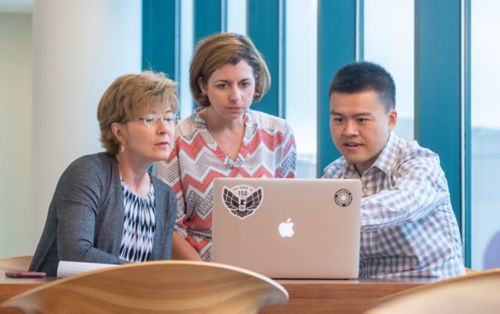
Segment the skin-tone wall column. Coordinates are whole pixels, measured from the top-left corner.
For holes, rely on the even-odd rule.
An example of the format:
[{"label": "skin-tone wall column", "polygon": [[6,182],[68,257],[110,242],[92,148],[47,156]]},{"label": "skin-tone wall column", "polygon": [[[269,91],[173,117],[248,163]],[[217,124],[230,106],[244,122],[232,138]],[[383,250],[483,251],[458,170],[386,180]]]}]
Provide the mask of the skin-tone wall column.
[{"label": "skin-tone wall column", "polygon": [[33,177],[33,248],[35,248],[44,224],[48,207],[58,180],[64,169],[77,157],[102,150],[99,140],[99,129],[96,116],[96,108],[101,95],[116,77],[122,74],[141,71],[141,43],[142,1],[132,0],[47,0],[39,1],[35,0],[33,7],[33,50],[34,76],[33,83],[33,153],[32,157]]},{"label": "skin-tone wall column", "polygon": [[0,12],[0,170],[0,258],[18,255],[25,255],[31,251],[31,241],[30,226],[26,227],[25,223],[31,221],[31,187],[32,117],[32,20],[31,12],[13,13],[8,13]]}]

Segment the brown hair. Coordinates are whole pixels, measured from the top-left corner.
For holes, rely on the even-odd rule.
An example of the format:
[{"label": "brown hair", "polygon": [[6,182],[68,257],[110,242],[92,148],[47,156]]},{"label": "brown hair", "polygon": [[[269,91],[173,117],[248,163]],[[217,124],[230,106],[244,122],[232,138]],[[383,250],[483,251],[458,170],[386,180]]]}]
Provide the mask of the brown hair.
[{"label": "brown hair", "polygon": [[116,155],[120,145],[113,134],[111,128],[112,123],[125,123],[143,114],[159,108],[167,108],[176,113],[178,109],[178,102],[176,92],[176,83],[168,78],[162,73],[157,73],[146,71],[138,74],[129,74],[118,77],[107,89],[101,98],[98,106],[97,115],[101,131],[100,140],[104,148],[111,154]]},{"label": "brown hair", "polygon": [[198,83],[200,77],[206,85],[212,73],[227,63],[235,65],[244,59],[252,68],[255,78],[255,93],[253,101],[258,101],[266,94],[270,87],[271,83],[271,79],[268,68],[265,62],[251,40],[246,36],[233,33],[219,33],[207,37],[199,42],[193,57],[190,68],[190,83],[191,93],[195,101],[200,105],[205,107],[210,105],[208,98],[202,92]]}]

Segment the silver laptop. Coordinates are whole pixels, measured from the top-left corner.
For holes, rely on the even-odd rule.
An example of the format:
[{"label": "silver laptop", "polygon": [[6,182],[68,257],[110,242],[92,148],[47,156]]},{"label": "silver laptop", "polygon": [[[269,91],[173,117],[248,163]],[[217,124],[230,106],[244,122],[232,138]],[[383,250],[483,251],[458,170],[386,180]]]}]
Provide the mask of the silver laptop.
[{"label": "silver laptop", "polygon": [[357,278],[359,266],[361,181],[357,180],[335,179],[267,179],[245,178],[217,178],[214,182],[213,200],[214,204],[212,232],[213,248],[213,261],[243,267],[263,274],[273,278],[344,279]]}]

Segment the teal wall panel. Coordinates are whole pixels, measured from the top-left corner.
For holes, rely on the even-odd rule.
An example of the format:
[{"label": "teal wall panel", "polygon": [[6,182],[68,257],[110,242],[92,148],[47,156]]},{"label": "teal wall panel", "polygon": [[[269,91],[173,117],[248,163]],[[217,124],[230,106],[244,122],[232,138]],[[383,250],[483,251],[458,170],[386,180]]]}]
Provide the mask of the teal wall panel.
[{"label": "teal wall panel", "polygon": [[416,0],[415,5],[415,136],[421,145],[431,149],[440,156],[441,164],[448,181],[453,208],[460,224],[461,220],[461,97],[461,55],[460,0]]},{"label": "teal wall panel", "polygon": [[165,0],[161,1],[149,0],[143,0],[143,12],[142,33],[143,37],[142,50],[142,68],[146,70],[151,70],[164,72],[171,78],[175,80],[179,79],[179,30],[180,22],[179,18],[180,14],[179,0]]},{"label": "teal wall panel", "polygon": [[285,39],[284,36],[284,1],[280,0],[248,0],[248,35],[252,40],[262,55],[268,65],[271,76],[271,88],[261,101],[252,105],[253,109],[265,112],[274,115],[284,117],[284,79],[285,75],[284,70],[285,59],[284,50]]},{"label": "teal wall panel", "polygon": [[318,4],[318,74],[317,135],[318,146],[317,157],[317,170],[318,176],[322,175],[323,168],[329,163],[340,156],[331,139],[329,124],[329,99],[328,90],[330,82],[337,70],[346,64],[356,60],[356,0],[338,0],[334,1],[320,0]]},{"label": "teal wall panel", "polygon": [[462,3],[462,41],[462,76],[463,80],[462,85],[463,89],[462,94],[462,98],[464,103],[463,118],[463,125],[464,129],[462,133],[463,147],[463,154],[462,171],[464,171],[462,178],[462,208],[461,212],[462,216],[462,222],[461,229],[463,237],[465,249],[464,255],[465,259],[465,265],[471,268],[471,212],[472,208],[471,203],[472,194],[471,181],[472,146],[471,141],[472,134],[471,125],[471,18],[470,14],[471,10],[471,0],[464,0]]},{"label": "teal wall panel", "polygon": [[194,39],[195,43],[199,40],[211,34],[226,31],[227,11],[227,0],[194,0]]}]

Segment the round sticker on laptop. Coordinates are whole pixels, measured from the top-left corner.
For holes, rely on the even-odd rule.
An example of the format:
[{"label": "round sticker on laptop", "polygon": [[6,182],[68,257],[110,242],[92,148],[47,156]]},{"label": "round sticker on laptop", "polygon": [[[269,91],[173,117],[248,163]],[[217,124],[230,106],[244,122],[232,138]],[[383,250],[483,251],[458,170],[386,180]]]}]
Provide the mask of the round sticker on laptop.
[{"label": "round sticker on laptop", "polygon": [[345,189],[339,189],[335,194],[335,198],[334,196],[335,202],[338,206],[345,207],[349,205],[352,201],[352,194],[349,190]]},{"label": "round sticker on laptop", "polygon": [[241,219],[245,219],[255,213],[255,212],[260,206],[262,202],[263,198],[263,191],[262,187],[255,188],[251,186],[247,185],[237,185],[230,188],[224,186],[222,190],[222,196],[223,202],[225,206],[229,211],[233,215]]}]

